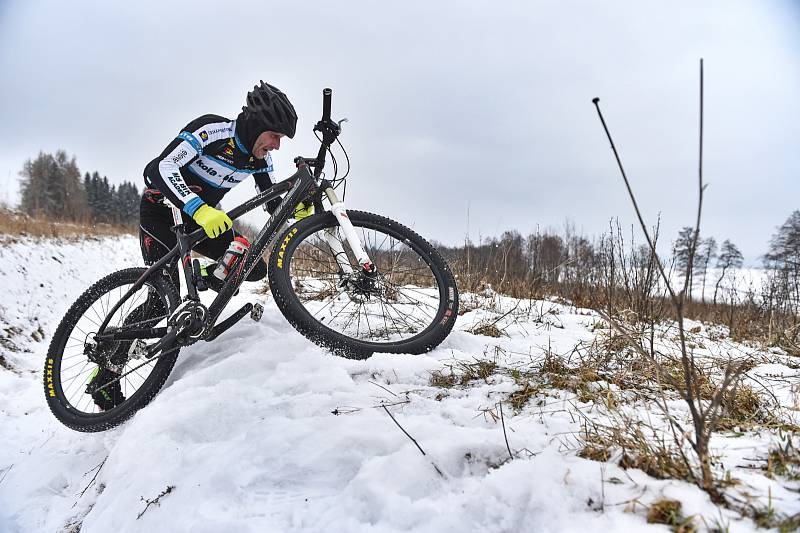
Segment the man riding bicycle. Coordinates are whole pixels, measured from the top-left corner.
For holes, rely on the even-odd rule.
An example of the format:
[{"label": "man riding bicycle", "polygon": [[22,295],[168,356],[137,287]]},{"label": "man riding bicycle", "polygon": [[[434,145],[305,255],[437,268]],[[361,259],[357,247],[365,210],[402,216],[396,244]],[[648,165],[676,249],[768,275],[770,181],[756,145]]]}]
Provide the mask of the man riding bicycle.
[{"label": "man riding bicycle", "polygon": [[[262,81],[247,96],[245,106],[234,121],[217,115],[204,115],[189,123],[159,156],[146,165],[143,174],[147,186],[140,202],[140,244],[145,265],[152,265],[171,250],[177,243],[171,209],[163,202],[165,197],[182,212],[183,222],[190,232],[202,227],[209,238],[196,246],[196,251],[214,260],[220,260],[236,236],[229,216],[216,207],[225,194],[252,174],[259,192],[273,185],[271,151],[279,149],[283,137],[293,138],[296,129],[297,115],[287,96],[277,88]],[[124,401],[118,380],[106,388],[99,388],[117,377],[112,370],[98,367],[88,380],[87,391],[101,409],[107,410]],[[131,313],[127,321],[143,320],[146,316],[164,311],[149,300]],[[261,258],[246,279],[251,282],[263,279],[267,273],[266,263]],[[203,277],[209,287],[218,290],[223,282],[203,270]],[[296,219],[313,214],[313,205],[306,208],[301,204],[295,212]],[[271,213],[282,200],[277,198],[266,205]],[[178,284],[177,267],[171,274],[173,283]]]},{"label": "man riding bicycle", "polygon": [[[174,224],[171,212],[163,203],[164,196],[181,210],[189,231],[202,227],[210,238],[195,247],[199,253],[216,260],[222,256],[235,236],[230,218],[216,207],[225,194],[252,174],[260,192],[273,185],[273,169],[270,151],[279,149],[282,137],[294,138],[297,115],[286,95],[277,88],[263,82],[247,94],[247,105],[234,121],[215,115],[205,115],[189,123],[161,154],[145,167],[144,176],[147,187],[140,203],[140,243],[145,264],[151,265],[166,254],[177,243],[175,235],[170,229]],[[266,276],[266,266],[262,259],[254,268],[246,280],[257,281]],[[276,198],[268,208],[271,212],[281,200]]]}]

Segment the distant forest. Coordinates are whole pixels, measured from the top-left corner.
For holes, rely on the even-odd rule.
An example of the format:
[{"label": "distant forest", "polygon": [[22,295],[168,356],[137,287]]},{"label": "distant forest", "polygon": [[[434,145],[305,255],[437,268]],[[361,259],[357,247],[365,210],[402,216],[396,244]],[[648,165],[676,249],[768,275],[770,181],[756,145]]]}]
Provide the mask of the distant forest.
[{"label": "distant forest", "polygon": [[69,158],[65,151],[60,150],[53,154],[41,152],[36,158],[25,162],[22,170],[20,210],[31,216],[57,220],[87,223],[104,223],[128,227],[138,227],[140,192],[133,183],[125,181],[117,185],[110,184],[108,178],[96,172],[86,172],[82,178],[75,157]]}]

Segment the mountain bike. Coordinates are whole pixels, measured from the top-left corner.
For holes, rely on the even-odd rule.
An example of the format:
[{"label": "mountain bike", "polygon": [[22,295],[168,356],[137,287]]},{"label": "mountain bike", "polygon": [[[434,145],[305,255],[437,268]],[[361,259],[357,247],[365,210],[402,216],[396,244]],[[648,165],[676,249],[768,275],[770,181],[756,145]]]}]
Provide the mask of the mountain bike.
[{"label": "mountain bike", "polygon": [[[219,317],[266,249],[272,250],[267,261],[269,287],[279,310],[302,335],[336,355],[363,360],[376,352],[420,354],[436,348],[452,330],[458,311],[458,293],[451,270],[433,246],[409,228],[380,215],[346,209],[336,192],[349,173],[340,178],[331,145],[337,141],[344,121],[331,120],[331,89],[323,89],[323,115],[313,129],[321,144],[316,158],[295,157],[297,172],[228,212],[231,220],[283,196],[246,253],[231,268],[212,303],[205,307],[197,294],[205,288],[199,260],[190,258],[193,247],[207,238],[203,230],[188,231],[177,208],[171,205],[178,244],[150,268],[128,268],[108,275],[87,289],[67,311],[51,341],[44,369],[44,385],[48,406],[59,421],[77,431],[101,431],[120,424],[153,399],[165,382],[182,348],[200,341],[210,342],[247,315],[258,321],[264,308],[249,302],[222,321]],[[316,214],[292,223],[296,206],[314,204]],[[329,153],[335,170],[330,180],[322,172]],[[97,385],[96,372],[106,372],[110,377]],[[99,405],[94,398],[106,398]]]}]

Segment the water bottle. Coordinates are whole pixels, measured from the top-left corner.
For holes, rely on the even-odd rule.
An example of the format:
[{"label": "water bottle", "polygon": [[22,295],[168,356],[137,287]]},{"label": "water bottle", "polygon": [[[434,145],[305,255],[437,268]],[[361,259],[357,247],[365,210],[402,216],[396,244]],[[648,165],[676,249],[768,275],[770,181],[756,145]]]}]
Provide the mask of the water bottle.
[{"label": "water bottle", "polygon": [[230,244],[224,255],[219,261],[213,273],[219,280],[224,280],[233,269],[238,262],[245,254],[249,250],[250,244],[247,239],[241,236],[237,236]]}]

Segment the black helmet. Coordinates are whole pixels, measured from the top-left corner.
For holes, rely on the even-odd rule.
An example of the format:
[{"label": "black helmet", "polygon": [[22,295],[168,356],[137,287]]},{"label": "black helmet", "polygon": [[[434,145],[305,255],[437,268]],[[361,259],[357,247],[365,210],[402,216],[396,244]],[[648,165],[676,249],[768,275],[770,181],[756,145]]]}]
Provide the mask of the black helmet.
[{"label": "black helmet", "polygon": [[283,134],[292,139],[295,133],[297,118],[295,110],[286,95],[277,88],[262,81],[248,93],[246,98],[247,106],[242,108],[246,117],[261,123],[265,131],[272,131]]}]

